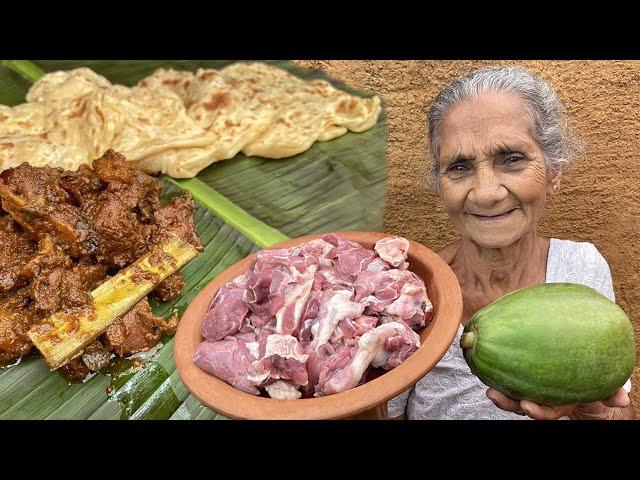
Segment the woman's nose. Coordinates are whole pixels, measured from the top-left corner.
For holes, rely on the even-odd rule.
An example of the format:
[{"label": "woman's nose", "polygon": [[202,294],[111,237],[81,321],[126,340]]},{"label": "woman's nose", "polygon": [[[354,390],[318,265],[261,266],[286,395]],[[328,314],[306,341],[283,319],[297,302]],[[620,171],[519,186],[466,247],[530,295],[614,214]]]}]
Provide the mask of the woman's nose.
[{"label": "woman's nose", "polygon": [[478,171],[475,176],[475,179],[473,187],[469,193],[468,198],[477,205],[482,206],[491,206],[502,201],[507,197],[508,193],[506,188],[495,173],[491,171]]}]

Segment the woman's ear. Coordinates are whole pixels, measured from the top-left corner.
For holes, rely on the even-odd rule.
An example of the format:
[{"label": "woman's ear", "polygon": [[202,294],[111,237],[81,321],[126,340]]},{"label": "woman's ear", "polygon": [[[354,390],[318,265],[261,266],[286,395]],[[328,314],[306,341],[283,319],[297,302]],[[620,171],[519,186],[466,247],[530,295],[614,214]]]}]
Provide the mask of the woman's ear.
[{"label": "woman's ear", "polygon": [[562,170],[558,168],[558,170],[550,173],[547,182],[547,194],[551,195],[557,193],[559,189],[560,182],[562,175]]}]

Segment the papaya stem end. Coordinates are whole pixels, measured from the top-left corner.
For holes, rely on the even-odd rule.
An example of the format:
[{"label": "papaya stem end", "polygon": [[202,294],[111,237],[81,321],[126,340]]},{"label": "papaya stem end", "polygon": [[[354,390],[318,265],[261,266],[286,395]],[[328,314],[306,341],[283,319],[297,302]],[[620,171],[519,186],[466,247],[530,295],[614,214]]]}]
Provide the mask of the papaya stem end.
[{"label": "papaya stem end", "polygon": [[474,332],[466,332],[461,335],[460,344],[461,348],[465,349],[473,347],[475,344],[476,336]]}]

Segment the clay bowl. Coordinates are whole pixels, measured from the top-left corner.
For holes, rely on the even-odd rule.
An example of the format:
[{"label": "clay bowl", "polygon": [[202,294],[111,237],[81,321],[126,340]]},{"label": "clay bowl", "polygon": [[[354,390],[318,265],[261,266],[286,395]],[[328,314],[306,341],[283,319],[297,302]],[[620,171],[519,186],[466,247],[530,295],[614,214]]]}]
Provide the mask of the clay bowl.
[{"label": "clay bowl", "polygon": [[[278,400],[250,395],[199,369],[191,360],[202,339],[200,331],[202,322],[212,299],[218,288],[244,273],[255,258],[255,253],[229,267],[208,284],[189,305],[180,322],[175,337],[174,354],[178,371],[187,388],[204,404],[214,410],[234,419],[337,419],[351,417],[372,409],[401,393],[413,385],[436,365],[451,345],[458,329],[462,311],[462,296],[455,274],[436,253],[420,244],[411,241],[408,255],[409,269],[424,280],[434,311],[431,323],[420,332],[422,346],[399,366],[355,388],[336,394],[326,396],[293,400]],[[371,249],[379,239],[389,235],[382,233],[350,231],[335,233]],[[323,236],[316,234],[289,240],[274,246],[287,248]]]}]

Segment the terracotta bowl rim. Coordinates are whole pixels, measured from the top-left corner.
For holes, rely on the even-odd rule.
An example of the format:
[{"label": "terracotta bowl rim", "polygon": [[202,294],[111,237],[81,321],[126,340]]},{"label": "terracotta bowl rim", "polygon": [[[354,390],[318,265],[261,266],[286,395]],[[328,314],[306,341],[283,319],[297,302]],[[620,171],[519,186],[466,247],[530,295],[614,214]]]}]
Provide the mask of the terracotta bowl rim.
[{"label": "terracotta bowl rim", "polygon": [[[337,419],[357,415],[396,396],[412,386],[432,369],[451,346],[459,327],[463,308],[461,291],[454,273],[443,259],[433,251],[421,244],[409,239],[410,244],[409,253],[410,271],[412,258],[419,258],[440,273],[433,276],[433,282],[438,285],[439,297],[446,299],[446,307],[439,305],[432,294],[428,292],[435,311],[430,324],[421,333],[421,347],[397,367],[359,386],[337,394],[288,401],[255,396],[241,391],[222,380],[199,369],[192,360],[196,348],[203,339],[200,335],[200,328],[210,302],[219,286],[232,280],[240,273],[235,273],[238,268],[243,273],[256,256],[257,251],[231,265],[209,282],[189,304],[180,321],[174,339],[174,356],[178,372],[186,387],[206,406],[228,417],[238,419]],[[357,242],[375,241],[394,234],[379,232],[349,231],[331,232]],[[287,248],[322,237],[324,232],[290,239],[267,248]],[[429,339],[436,339],[436,343],[432,345]],[[441,313],[446,308],[447,316]]]}]

